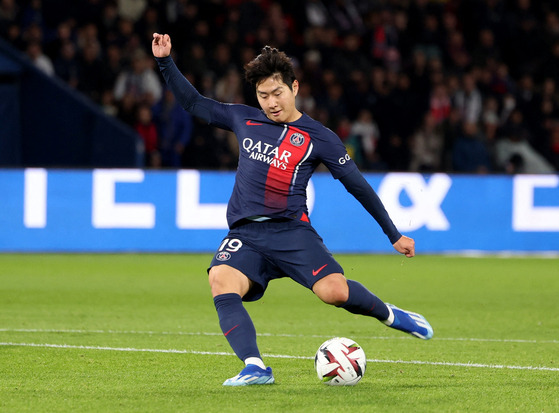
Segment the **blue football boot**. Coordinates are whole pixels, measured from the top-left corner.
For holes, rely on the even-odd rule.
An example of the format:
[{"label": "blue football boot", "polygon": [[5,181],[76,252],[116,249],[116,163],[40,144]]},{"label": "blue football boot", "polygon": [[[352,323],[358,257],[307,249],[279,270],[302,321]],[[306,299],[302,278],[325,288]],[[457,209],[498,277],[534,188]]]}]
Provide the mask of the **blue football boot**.
[{"label": "blue football boot", "polygon": [[383,322],[390,327],[394,328],[412,335],[418,338],[425,340],[431,339],[433,336],[433,330],[430,324],[422,315],[415,313],[403,310],[393,305],[387,303],[387,305],[391,314],[388,320]]},{"label": "blue football boot", "polygon": [[253,364],[249,364],[236,376],[228,379],[222,384],[225,386],[239,386],[256,385],[273,384],[275,380],[270,367],[263,369]]}]

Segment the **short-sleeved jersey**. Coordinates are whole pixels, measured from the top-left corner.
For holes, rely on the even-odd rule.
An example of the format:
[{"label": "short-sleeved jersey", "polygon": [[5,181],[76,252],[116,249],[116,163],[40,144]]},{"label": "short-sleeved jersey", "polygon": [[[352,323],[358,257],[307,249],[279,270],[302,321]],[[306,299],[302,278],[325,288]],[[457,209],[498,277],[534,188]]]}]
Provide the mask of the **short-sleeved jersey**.
[{"label": "short-sleeved jersey", "polygon": [[261,110],[248,106],[236,104],[226,104],[214,102],[206,107],[210,110],[210,124],[233,131],[237,137],[240,155],[234,188],[228,207],[227,218],[230,226],[241,219],[253,216],[286,217],[299,219],[308,214],[306,190],[309,179],[318,165],[322,162],[337,180],[357,167],[349,157],[345,147],[337,135],[323,125],[304,114],[296,121],[285,124],[269,120]]}]

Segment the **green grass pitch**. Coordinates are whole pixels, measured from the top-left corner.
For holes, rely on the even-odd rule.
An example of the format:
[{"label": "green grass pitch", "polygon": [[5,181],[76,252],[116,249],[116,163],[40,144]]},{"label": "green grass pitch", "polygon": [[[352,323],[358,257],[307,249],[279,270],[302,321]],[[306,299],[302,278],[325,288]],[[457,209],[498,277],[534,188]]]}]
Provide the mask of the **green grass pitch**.
[{"label": "green grass pitch", "polygon": [[[274,369],[276,385],[227,388],[220,384],[243,368],[220,331],[205,272],[211,255],[105,254],[92,255],[0,254],[0,412],[365,412],[486,412],[559,412],[559,268],[558,259],[522,258],[423,256],[407,259],[395,255],[337,255],[349,278],[360,281],[386,301],[424,314],[434,327],[435,335],[431,341],[421,341],[386,327],[374,319],[357,316],[321,303],[312,293],[285,278],[271,283],[263,300],[245,305],[254,320],[264,361]],[[324,340],[336,336],[352,337],[364,348],[369,363],[363,380],[354,387],[329,387],[318,381],[312,364],[315,351]]]}]

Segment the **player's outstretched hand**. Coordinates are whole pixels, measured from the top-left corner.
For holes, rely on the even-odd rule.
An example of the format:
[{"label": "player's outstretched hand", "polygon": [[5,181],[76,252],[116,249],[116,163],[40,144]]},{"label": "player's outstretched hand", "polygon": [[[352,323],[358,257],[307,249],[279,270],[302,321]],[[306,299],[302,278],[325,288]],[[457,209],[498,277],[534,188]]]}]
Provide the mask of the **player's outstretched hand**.
[{"label": "player's outstretched hand", "polygon": [[169,56],[171,52],[171,40],[169,34],[163,34],[153,33],[152,50],[154,56],[161,58]]},{"label": "player's outstretched hand", "polygon": [[413,257],[415,254],[415,241],[411,238],[406,236],[402,236],[397,242],[393,244],[393,246],[399,253],[404,254],[409,258]]}]

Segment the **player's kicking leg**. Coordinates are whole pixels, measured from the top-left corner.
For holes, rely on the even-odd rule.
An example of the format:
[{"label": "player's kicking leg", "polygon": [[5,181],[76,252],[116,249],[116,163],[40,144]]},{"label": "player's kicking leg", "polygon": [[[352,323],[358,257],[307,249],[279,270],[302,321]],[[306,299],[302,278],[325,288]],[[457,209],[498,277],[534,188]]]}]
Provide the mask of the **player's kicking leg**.
[{"label": "player's kicking leg", "polygon": [[361,284],[352,280],[347,280],[348,288],[348,300],[341,307],[353,313],[366,315],[374,317],[390,327],[412,335],[415,337],[426,340],[432,338],[433,334],[433,330],[430,324],[422,315],[404,310],[390,304],[386,304],[367,289]]},{"label": "player's kicking leg", "polygon": [[404,310],[392,305],[385,303],[360,283],[352,280],[348,280],[341,274],[330,274],[317,282],[313,287],[313,291],[325,302],[343,308],[351,313],[364,315],[376,318],[390,327],[407,333],[421,339],[427,340],[433,337],[433,330],[430,324],[422,315]]}]

